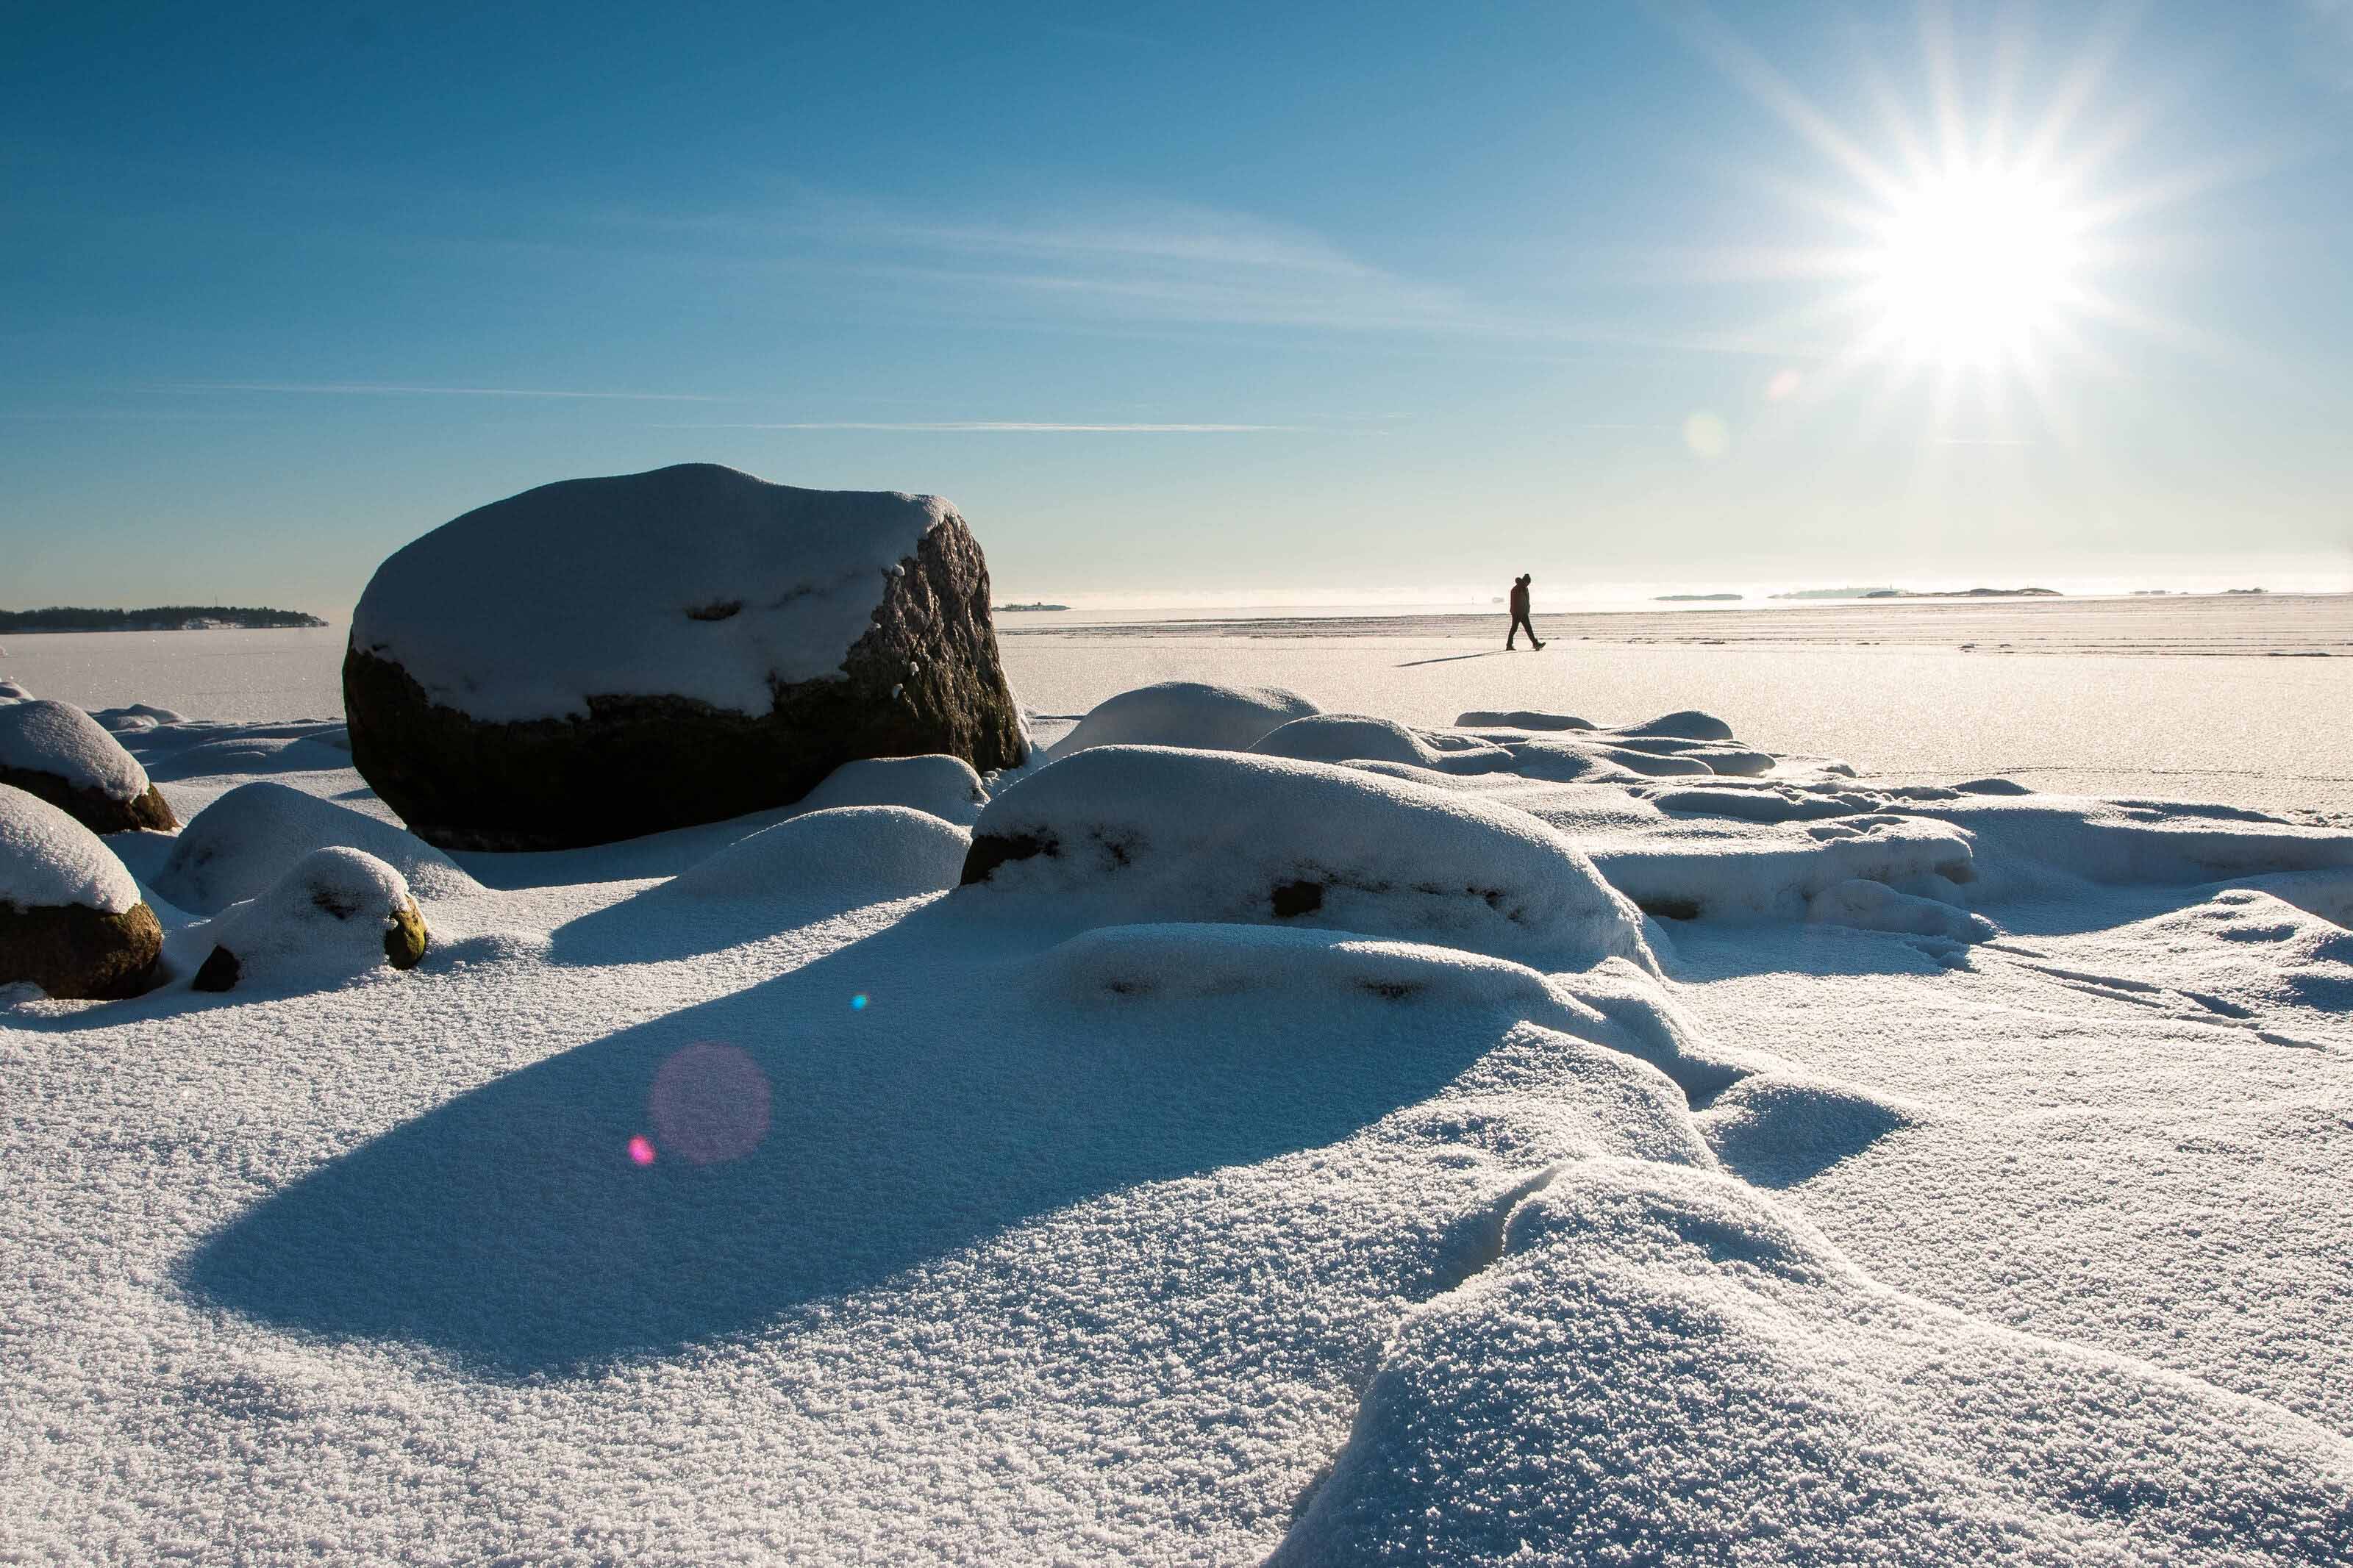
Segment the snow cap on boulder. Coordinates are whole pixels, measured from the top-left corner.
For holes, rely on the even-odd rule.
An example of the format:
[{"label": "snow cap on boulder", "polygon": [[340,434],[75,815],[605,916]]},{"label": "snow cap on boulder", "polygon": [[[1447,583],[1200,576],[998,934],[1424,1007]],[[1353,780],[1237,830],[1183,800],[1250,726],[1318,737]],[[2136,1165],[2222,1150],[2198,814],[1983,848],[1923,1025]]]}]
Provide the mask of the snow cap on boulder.
[{"label": "snow cap on boulder", "polygon": [[1019,763],[1027,748],[990,626],[987,569],[968,528],[944,499],[896,492],[820,491],[773,484],[715,464],[686,464],[646,473],[553,483],[468,513],[402,548],[378,568],[354,613],[343,682],[354,765],[423,838],[449,848],[538,849],[604,842],[786,805],[850,758],[948,753],[986,770]]},{"label": "snow cap on boulder", "polygon": [[306,854],[261,896],[232,907],[217,922],[216,944],[192,982],[197,991],[224,991],[253,979],[273,984],[340,979],[385,963],[401,970],[415,967],[427,951],[428,934],[405,880],[395,868],[362,850],[332,845]]},{"label": "snow cap on boulder", "polygon": [[998,895],[1042,894],[1092,924],[1172,921],[1307,926],[1430,942],[1558,969],[1587,967],[1616,955],[1651,964],[1638,910],[1607,886],[1575,844],[1528,815],[1438,788],[1322,763],[1172,748],[1117,746],[1091,749],[1032,773],[996,797],[980,816],[962,879]]},{"label": "snow cap on boulder", "polygon": [[870,758],[846,762],[800,800],[802,812],[849,806],[893,805],[919,810],[959,826],[970,826],[988,797],[977,773],[960,757],[937,755]]},{"label": "snow cap on boulder", "polygon": [[0,784],[0,985],[29,980],[52,996],[72,998],[131,995],[144,988],[161,952],[162,929],[121,860],[88,828],[58,807],[26,791]]},{"label": "snow cap on boulder", "polygon": [[1172,746],[1212,750],[1243,751],[1287,721],[1318,713],[1317,706],[1294,691],[1273,687],[1237,687],[1175,679],[1132,689],[1105,700],[1090,711],[1051,752],[1058,758],[1099,746],[1120,744]]},{"label": "snow cap on boulder", "polygon": [[108,833],[143,827],[168,830],[178,823],[140,764],[108,731],[79,708],[57,700],[28,698],[0,703],[0,782],[31,793],[67,812],[94,832]]},{"label": "snow cap on boulder", "polygon": [[955,885],[968,848],[968,834],[931,813],[895,804],[828,808],[800,814],[742,839],[681,872],[663,890],[667,895],[714,900],[822,898],[843,908],[944,890]]}]

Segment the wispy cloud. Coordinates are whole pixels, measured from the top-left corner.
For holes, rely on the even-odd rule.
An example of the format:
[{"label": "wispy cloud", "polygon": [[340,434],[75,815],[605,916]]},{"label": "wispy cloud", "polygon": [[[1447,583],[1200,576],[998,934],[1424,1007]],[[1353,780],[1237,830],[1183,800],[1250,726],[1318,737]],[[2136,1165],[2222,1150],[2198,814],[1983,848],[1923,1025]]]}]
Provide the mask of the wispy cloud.
[{"label": "wispy cloud", "polygon": [[439,385],[364,383],[223,382],[164,383],[158,390],[185,393],[240,393],[342,395],[433,395],[536,399],[715,403],[738,402],[742,399],[703,395],[617,391]]},{"label": "wispy cloud", "polygon": [[709,424],[664,424],[649,427],[670,429],[1019,433],[1179,434],[1223,434],[1303,431],[1312,426],[1285,425],[1215,423],[1115,423],[972,420],[928,422],[843,421],[800,421]]}]

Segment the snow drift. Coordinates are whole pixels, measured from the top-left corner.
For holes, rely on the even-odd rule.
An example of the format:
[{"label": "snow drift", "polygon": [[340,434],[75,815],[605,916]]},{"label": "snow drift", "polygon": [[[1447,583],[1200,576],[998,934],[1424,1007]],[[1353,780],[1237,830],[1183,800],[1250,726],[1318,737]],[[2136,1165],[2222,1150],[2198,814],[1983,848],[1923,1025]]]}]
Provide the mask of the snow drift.
[{"label": "snow drift", "polygon": [[1235,687],[1192,681],[1167,681],[1119,693],[1092,709],[1071,733],[1052,748],[1055,757],[1065,757],[1093,747],[1116,744],[1171,746],[1211,750],[1245,750],[1282,723],[1318,712],[1315,705],[1297,693],[1280,688]]},{"label": "snow drift", "polygon": [[311,853],[328,847],[352,847],[388,865],[403,879],[404,887],[429,899],[458,897],[480,891],[480,885],[440,851],[402,829],[285,784],[257,780],[230,789],[199,812],[183,830],[153,883],[159,892],[187,910],[207,914],[267,892]]}]

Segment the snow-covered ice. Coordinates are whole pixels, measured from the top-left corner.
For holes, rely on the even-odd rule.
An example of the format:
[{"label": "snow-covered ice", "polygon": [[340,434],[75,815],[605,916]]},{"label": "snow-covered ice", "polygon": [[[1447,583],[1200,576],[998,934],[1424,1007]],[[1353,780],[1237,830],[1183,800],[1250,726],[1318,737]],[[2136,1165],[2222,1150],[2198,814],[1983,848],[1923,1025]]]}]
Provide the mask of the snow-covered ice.
[{"label": "snow-covered ice", "polygon": [[[178,836],[117,836],[167,928],[174,979],[124,1003],[0,998],[12,1177],[0,1190],[2,1560],[658,1563],[2342,1563],[2353,1550],[2353,1242],[2341,1199],[2353,1139],[2353,832],[2237,805],[2117,800],[1846,772],[1736,726],[1560,698],[1314,717],[1304,698],[1156,691],[1077,723],[1053,761],[985,781],[923,759],[846,767],[799,808],[582,851],[438,857],[389,825],[325,725],[153,722],[120,731],[188,821]],[[327,929],[302,870],[319,859],[414,892],[433,945],[406,974],[364,955],[210,994],[187,989],[188,964],[245,921]]]}]

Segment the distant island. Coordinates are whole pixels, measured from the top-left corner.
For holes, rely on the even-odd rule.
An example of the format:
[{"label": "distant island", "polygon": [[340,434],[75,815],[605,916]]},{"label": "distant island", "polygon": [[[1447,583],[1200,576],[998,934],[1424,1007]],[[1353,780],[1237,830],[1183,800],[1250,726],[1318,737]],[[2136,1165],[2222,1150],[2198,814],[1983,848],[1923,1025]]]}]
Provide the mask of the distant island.
[{"label": "distant island", "polygon": [[253,607],[169,605],[131,610],[58,606],[21,611],[0,611],[0,631],[16,633],[304,628],[325,626],[329,623],[307,613]]},{"label": "distant island", "polygon": [[1067,605],[1038,602],[1029,603],[999,605],[992,607],[995,612],[1047,612],[1066,611],[1071,607]]},{"label": "distant island", "polygon": [[1862,596],[1872,599],[1891,599],[1982,598],[2033,596],[2063,596],[2058,590],[2031,586],[2012,589],[2004,589],[1981,587],[1957,591],[1908,591],[1891,588],[1873,590]]},{"label": "distant island", "polygon": [[1775,600],[1815,600],[1864,598],[1892,595],[1897,591],[1890,587],[1844,587],[1841,588],[1794,591],[1768,595]]},{"label": "distant island", "polygon": [[1736,593],[1717,593],[1714,594],[1682,594],[1655,596],[1654,602],[1730,602],[1742,600],[1744,596]]}]

